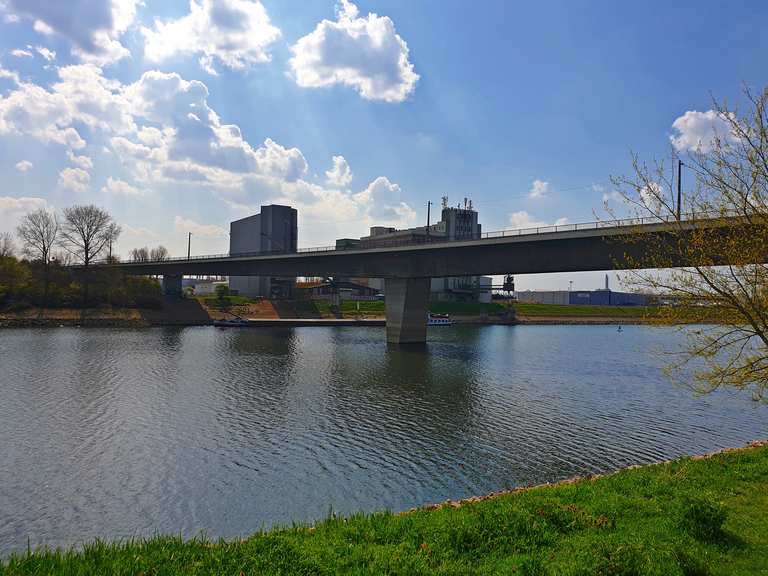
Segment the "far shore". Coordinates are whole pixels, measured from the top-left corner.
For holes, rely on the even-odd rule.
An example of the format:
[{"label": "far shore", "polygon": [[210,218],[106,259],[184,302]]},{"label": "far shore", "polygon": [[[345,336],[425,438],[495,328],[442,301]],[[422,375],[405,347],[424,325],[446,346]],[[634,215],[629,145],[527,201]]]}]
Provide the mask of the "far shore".
[{"label": "far shore", "polygon": [[[222,307],[212,298],[193,298],[182,300],[165,300],[162,307],[155,309],[117,308],[60,308],[54,309],[32,308],[15,311],[0,311],[0,328],[59,327],[114,327],[137,328],[157,326],[201,326],[212,325],[214,321],[240,317],[256,321],[261,325],[321,326],[331,323],[342,325],[377,325],[385,320],[383,302],[365,302],[360,310],[355,302],[346,302],[341,309],[332,310],[327,302],[301,301],[287,302],[283,301],[235,299],[232,305]],[[581,306],[571,314],[567,307],[525,305],[517,313],[494,304],[489,305],[436,303],[431,306],[441,313],[449,313],[457,325],[640,325],[657,323],[655,315],[647,310],[617,309],[602,307],[586,310]]]}]

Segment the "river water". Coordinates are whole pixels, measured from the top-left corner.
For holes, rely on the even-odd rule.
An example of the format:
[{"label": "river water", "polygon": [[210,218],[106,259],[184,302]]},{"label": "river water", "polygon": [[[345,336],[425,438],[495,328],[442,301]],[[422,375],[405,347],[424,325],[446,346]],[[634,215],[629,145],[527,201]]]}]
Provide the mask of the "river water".
[{"label": "river water", "polygon": [[276,524],[317,520],[333,512],[396,510],[523,485],[734,446],[768,436],[768,409],[741,394],[721,393],[697,399],[689,390],[674,387],[662,376],[659,350],[674,350],[683,337],[671,328],[592,326],[492,326],[430,329],[430,345],[418,351],[387,348],[380,328],[217,329],[208,327],[175,329],[41,329],[0,331],[0,555],[37,546],[77,546],[93,538],[118,539],[163,533],[236,537]]}]

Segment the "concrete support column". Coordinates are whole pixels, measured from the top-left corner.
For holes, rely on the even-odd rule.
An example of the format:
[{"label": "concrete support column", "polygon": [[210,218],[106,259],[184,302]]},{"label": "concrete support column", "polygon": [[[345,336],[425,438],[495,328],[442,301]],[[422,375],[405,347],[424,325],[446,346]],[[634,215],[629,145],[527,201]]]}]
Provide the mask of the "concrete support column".
[{"label": "concrete support column", "polygon": [[428,305],[430,290],[430,278],[385,278],[385,301],[387,342],[397,344],[426,343]]},{"label": "concrete support column", "polygon": [[162,286],[163,294],[167,296],[176,297],[181,297],[182,293],[182,275],[171,275],[167,274],[163,275]]}]

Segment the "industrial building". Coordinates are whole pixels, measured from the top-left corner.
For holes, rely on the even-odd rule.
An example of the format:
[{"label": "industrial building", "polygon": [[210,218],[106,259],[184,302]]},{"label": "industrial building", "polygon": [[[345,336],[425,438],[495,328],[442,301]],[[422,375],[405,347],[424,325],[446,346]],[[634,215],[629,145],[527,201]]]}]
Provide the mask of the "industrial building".
[{"label": "industrial building", "polygon": [[[260,213],[230,223],[230,247],[229,252],[231,256],[271,252],[297,252],[297,209],[280,205],[267,205],[261,207]],[[288,297],[292,295],[295,278],[282,278],[259,276],[230,276],[229,281],[230,290],[238,294],[252,297],[257,296],[273,298]]]},{"label": "industrial building", "polygon": [[[437,223],[424,226],[398,230],[390,227],[376,226],[370,228],[370,234],[359,239],[344,238],[336,241],[336,249],[392,247],[437,242],[477,239],[481,238],[481,226],[478,222],[478,212],[473,209],[472,202],[465,198],[463,204],[455,207],[449,206],[447,197],[443,197],[441,217]],[[437,300],[491,302],[491,277],[467,276],[465,277],[432,278],[430,291],[432,299]],[[355,283],[362,283],[384,292],[384,280],[374,279],[355,279]]]},{"label": "industrial building", "polygon": [[577,290],[545,291],[516,291],[515,296],[518,302],[544,304],[573,305],[631,306],[644,306],[649,304],[650,300],[648,294],[631,293],[612,291],[609,287],[608,275],[605,276],[605,288],[588,291]]}]

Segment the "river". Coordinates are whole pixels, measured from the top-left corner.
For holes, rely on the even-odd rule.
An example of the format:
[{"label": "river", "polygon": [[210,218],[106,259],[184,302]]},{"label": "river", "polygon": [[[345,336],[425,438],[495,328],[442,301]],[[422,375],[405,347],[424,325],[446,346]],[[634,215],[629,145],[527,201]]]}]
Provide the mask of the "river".
[{"label": "river", "polygon": [[754,439],[768,437],[768,408],[734,392],[695,398],[689,390],[673,386],[662,374],[659,351],[679,347],[683,335],[670,328],[595,326],[468,326],[430,329],[430,342],[424,350],[387,348],[381,328],[218,329],[207,327],[172,329],[12,329],[0,333],[0,555],[39,546],[77,546],[96,537],[111,540],[164,533],[236,538],[273,525],[321,519],[329,514],[388,509],[396,510],[513,487],[742,445]]}]

